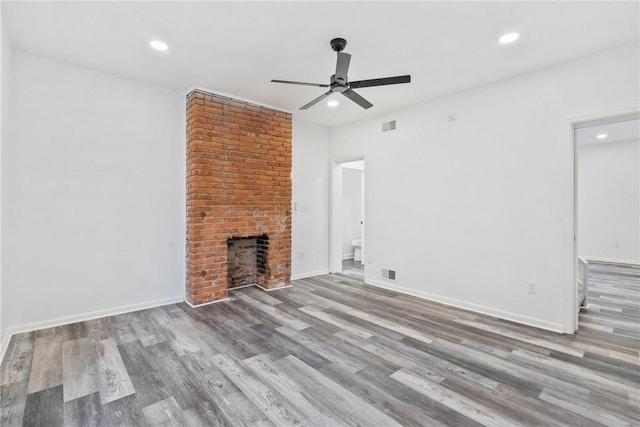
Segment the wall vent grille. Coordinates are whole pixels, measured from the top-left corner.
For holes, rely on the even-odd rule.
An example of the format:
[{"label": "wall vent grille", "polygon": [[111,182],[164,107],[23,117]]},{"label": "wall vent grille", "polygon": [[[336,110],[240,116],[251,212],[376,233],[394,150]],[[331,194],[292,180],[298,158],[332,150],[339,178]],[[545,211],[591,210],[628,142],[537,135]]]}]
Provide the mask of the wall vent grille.
[{"label": "wall vent grille", "polygon": [[394,120],[391,121],[382,123],[384,124],[382,126],[382,131],[385,132],[394,131],[396,128],[396,121]]},{"label": "wall vent grille", "polygon": [[382,278],[391,280],[395,280],[396,278],[396,271],[394,270],[382,269]]}]

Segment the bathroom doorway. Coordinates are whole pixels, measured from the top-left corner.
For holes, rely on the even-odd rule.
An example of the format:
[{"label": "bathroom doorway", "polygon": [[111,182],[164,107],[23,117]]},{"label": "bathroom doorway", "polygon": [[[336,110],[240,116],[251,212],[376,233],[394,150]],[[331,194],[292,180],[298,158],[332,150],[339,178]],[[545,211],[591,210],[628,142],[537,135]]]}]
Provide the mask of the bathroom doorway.
[{"label": "bathroom doorway", "polygon": [[333,164],[332,185],[331,245],[331,262],[330,269],[332,273],[341,272],[364,280],[365,256],[364,220],[365,196],[365,163],[363,159]]}]

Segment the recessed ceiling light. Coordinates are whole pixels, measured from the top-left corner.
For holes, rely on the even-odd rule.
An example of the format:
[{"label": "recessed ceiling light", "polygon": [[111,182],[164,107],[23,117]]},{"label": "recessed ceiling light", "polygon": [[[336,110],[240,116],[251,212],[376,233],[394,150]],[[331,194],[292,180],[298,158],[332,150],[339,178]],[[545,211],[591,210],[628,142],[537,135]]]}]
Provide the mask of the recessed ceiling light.
[{"label": "recessed ceiling light", "polygon": [[164,42],[158,40],[154,40],[150,42],[150,46],[156,50],[161,51],[167,51],[168,49],[168,45]]},{"label": "recessed ceiling light", "polygon": [[511,43],[515,41],[519,38],[520,34],[516,32],[513,32],[502,35],[499,39],[499,43],[502,44],[507,44]]},{"label": "recessed ceiling light", "polygon": [[338,106],[339,104],[340,103],[336,100],[334,99],[327,101],[327,106],[334,108]]},{"label": "recessed ceiling light", "polygon": [[596,138],[599,139],[604,139],[608,137],[608,135],[604,133],[596,135]]}]

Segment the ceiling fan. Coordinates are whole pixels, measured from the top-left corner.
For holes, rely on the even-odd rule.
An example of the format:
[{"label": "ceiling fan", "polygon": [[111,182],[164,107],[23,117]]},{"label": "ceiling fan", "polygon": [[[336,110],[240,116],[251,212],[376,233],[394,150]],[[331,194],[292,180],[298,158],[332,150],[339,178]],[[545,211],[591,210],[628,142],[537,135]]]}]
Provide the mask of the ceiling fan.
[{"label": "ceiling fan", "polygon": [[347,42],[342,38],[333,38],[330,43],[333,50],[337,52],[337,62],[335,74],[330,77],[330,84],[322,84],[272,79],[271,82],[329,88],[329,91],[323,94],[300,108],[301,110],[305,110],[316,104],[328,96],[333,93],[340,93],[365,109],[372,107],[372,104],[352,89],[397,84],[404,83],[408,83],[412,80],[410,75],[354,81],[348,81],[348,72],[351,56],[352,55],[342,52],[346,46]]}]

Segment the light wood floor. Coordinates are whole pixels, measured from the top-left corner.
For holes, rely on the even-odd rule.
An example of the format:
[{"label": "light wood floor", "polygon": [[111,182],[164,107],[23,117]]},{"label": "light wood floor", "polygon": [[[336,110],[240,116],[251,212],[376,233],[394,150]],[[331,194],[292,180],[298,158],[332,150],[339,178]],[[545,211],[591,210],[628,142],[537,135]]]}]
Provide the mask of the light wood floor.
[{"label": "light wood floor", "polygon": [[114,425],[128,426],[147,425],[259,425],[466,426],[477,425],[500,426],[534,425],[611,426],[640,425],[639,365],[640,269],[593,265],[591,276],[591,307],[581,315],[581,329],[576,336],[565,336],[530,328],[365,285],[348,275],[326,275],[294,282],[293,288],[267,293],[251,287],[234,291],[230,301],[193,309],[182,303],[18,335],[12,339],[1,368],[1,426]]}]

